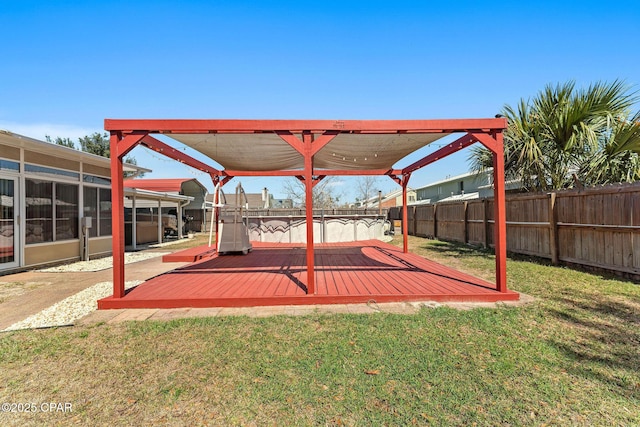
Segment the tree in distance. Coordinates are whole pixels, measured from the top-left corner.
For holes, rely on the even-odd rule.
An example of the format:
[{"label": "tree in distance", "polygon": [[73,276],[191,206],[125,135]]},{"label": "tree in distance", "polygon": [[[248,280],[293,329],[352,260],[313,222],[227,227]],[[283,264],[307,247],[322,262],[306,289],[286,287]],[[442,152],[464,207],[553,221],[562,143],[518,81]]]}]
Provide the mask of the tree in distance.
[{"label": "tree in distance", "polygon": [[380,181],[378,176],[367,175],[359,177],[356,182],[356,187],[358,194],[358,198],[362,200],[363,206],[366,209],[371,201],[370,199],[378,193],[377,187],[379,186]]},{"label": "tree in distance", "polygon": [[45,139],[47,142],[75,149],[76,148],[74,143],[70,138],[66,138],[56,137],[54,141],[49,135],[45,135]]},{"label": "tree in distance", "polygon": [[[312,192],[312,199],[313,207],[319,209],[331,209],[340,206],[340,200],[343,196],[338,187],[337,176],[327,176],[314,186]],[[286,194],[286,198],[291,198],[295,207],[304,207],[306,199],[305,187],[305,183],[293,177],[285,180],[282,186],[282,191]]]},{"label": "tree in distance", "polygon": [[[105,132],[105,133],[94,132],[93,134],[82,137],[78,139],[80,146],[80,150],[89,153],[103,157],[110,158],[110,145],[109,134]],[[46,142],[53,143],[75,149],[75,145],[70,138],[65,138],[57,137],[53,140],[49,135],[45,135]],[[137,160],[131,156],[126,156],[123,162],[133,165],[137,165]],[[125,172],[123,176],[128,177],[134,174],[130,172]],[[141,177],[145,174],[140,172],[137,176]]]}]

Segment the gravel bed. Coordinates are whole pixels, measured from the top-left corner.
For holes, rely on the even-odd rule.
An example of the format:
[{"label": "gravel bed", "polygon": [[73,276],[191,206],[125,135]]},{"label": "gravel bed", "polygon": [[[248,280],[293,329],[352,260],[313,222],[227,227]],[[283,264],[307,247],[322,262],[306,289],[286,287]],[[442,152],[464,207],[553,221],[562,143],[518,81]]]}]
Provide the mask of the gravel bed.
[{"label": "gravel bed", "polygon": [[[39,270],[39,272],[54,272],[58,273],[71,272],[94,272],[114,267],[113,266],[113,256],[108,256],[110,257],[99,258],[86,261],[81,261]],[[125,253],[125,264],[128,264],[164,255],[171,252],[134,252],[132,253]]]},{"label": "gravel bed", "polygon": [[[25,329],[43,328],[65,326],[72,325],[75,321],[96,310],[97,308],[97,300],[112,295],[113,287],[113,282],[101,282],[75,294],[59,302],[40,312],[14,324],[5,329],[3,332]],[[125,284],[125,290],[141,284],[144,281],[127,281]]]},{"label": "gravel bed", "polygon": [[[172,240],[161,243],[153,243],[146,246],[149,248],[158,248],[175,245],[178,244],[183,243],[189,239],[194,238],[192,237],[188,237],[190,238],[185,238],[176,240]],[[145,247],[145,245],[139,245],[139,247]]]}]

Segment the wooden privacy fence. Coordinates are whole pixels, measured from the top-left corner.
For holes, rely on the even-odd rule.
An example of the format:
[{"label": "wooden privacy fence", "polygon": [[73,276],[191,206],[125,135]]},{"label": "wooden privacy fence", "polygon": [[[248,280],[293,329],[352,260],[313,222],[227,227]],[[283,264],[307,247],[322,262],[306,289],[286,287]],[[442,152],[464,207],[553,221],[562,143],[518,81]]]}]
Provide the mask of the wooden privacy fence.
[{"label": "wooden privacy fence", "polygon": [[[506,199],[507,251],[551,259],[554,264],[564,262],[606,269],[640,276],[640,183],[586,189],[561,191],[550,193],[508,195]],[[493,198],[468,201],[438,203],[431,205],[408,206],[408,232],[413,235],[461,242],[488,247],[493,245]],[[402,219],[402,206],[389,209],[389,220]]]}]

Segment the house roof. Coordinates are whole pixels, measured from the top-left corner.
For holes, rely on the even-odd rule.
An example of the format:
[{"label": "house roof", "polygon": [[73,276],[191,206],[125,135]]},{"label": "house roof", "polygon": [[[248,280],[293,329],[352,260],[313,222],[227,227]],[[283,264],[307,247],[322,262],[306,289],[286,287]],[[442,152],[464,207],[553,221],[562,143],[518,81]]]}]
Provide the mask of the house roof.
[{"label": "house roof", "polygon": [[[32,150],[55,157],[68,159],[103,167],[110,168],[110,159],[105,157],[100,156],[72,148],[56,144],[38,140],[33,138],[17,134],[7,130],[0,129],[0,144]],[[150,169],[127,163],[123,163],[123,170],[129,172],[151,172]]]},{"label": "house roof", "polygon": [[467,193],[454,195],[438,200],[438,203],[444,202],[457,201],[461,201],[477,199],[479,198],[479,192],[470,192],[472,193]]},{"label": "house roof", "polygon": [[[245,193],[246,195],[249,208],[264,208],[265,202],[261,193]],[[229,193],[225,193],[224,197],[226,201],[225,206],[235,206],[235,194]],[[206,197],[207,202],[213,202],[215,195],[213,194],[208,194]],[[243,207],[245,203],[244,197],[241,197],[240,203]]]},{"label": "house roof", "polygon": [[450,176],[441,180],[436,181],[416,188],[416,190],[421,190],[435,186],[451,182],[455,182],[466,178],[475,177],[490,176],[492,169],[493,168],[489,168],[486,172],[483,172],[479,174],[476,172],[466,172],[466,173],[454,176]]},{"label": "house roof", "polygon": [[[132,197],[136,197],[140,199],[147,200],[157,200],[173,202],[179,203],[180,202],[189,202],[194,200],[195,197],[176,194],[163,193],[135,188],[125,187],[124,192],[125,196]],[[128,200],[124,202],[126,207],[132,207],[132,203]],[[139,207],[144,207],[139,201],[137,205]]]},{"label": "house roof", "polygon": [[170,192],[179,193],[182,189],[184,183],[193,181],[202,188],[206,193],[206,189],[196,178],[172,178],[170,179],[139,179],[123,180],[123,186],[126,187],[158,192]]}]

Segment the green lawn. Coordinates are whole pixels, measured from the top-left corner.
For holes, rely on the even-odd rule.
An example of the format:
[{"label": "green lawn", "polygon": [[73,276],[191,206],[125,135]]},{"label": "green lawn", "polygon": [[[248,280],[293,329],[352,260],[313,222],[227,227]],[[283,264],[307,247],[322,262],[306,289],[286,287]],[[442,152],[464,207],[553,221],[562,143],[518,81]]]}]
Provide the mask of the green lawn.
[{"label": "green lawn", "polygon": [[[518,308],[505,307],[460,311],[449,308],[423,309],[419,314],[323,315],[263,318],[232,317],[188,319],[166,322],[151,321],[0,334],[0,402],[72,402],[72,414],[0,414],[0,425],[39,425],[43,423],[213,425],[590,425],[640,425],[640,286],[627,281],[547,265],[522,258],[508,260],[509,286],[535,297],[537,302]],[[495,263],[491,254],[455,244],[410,238],[411,251],[491,280]]]}]

